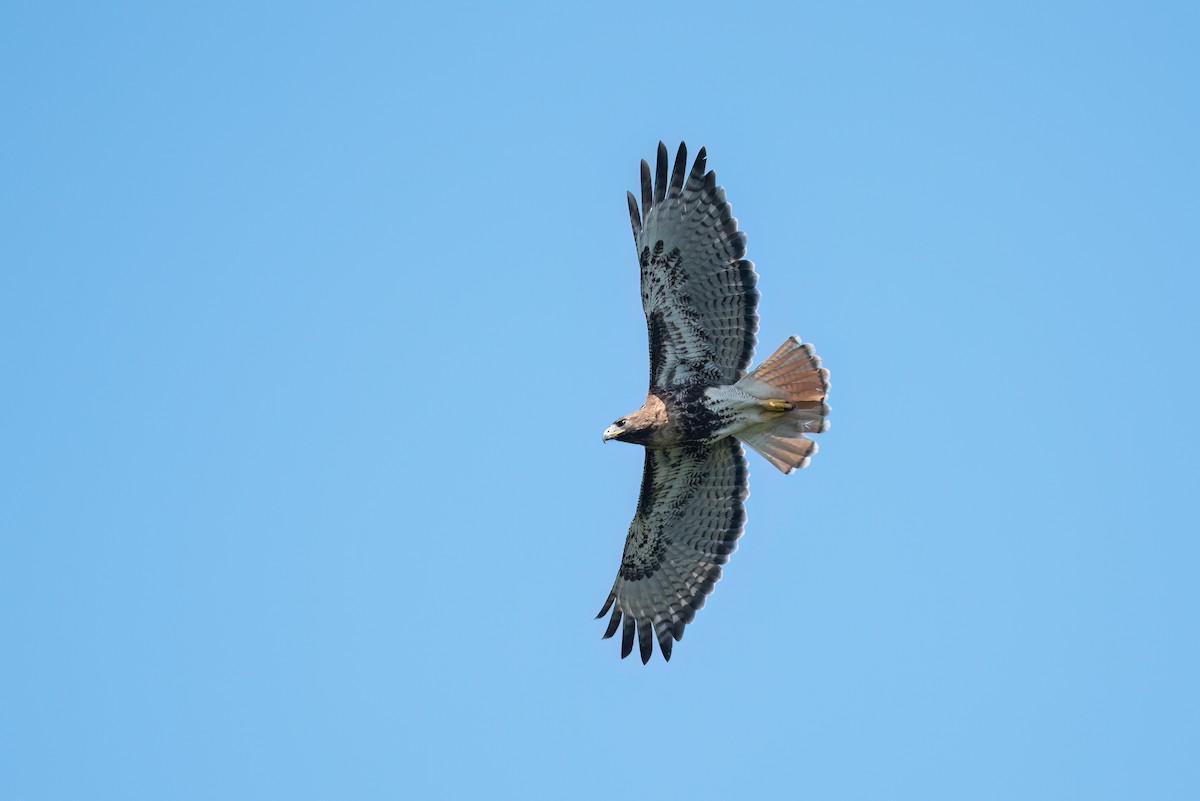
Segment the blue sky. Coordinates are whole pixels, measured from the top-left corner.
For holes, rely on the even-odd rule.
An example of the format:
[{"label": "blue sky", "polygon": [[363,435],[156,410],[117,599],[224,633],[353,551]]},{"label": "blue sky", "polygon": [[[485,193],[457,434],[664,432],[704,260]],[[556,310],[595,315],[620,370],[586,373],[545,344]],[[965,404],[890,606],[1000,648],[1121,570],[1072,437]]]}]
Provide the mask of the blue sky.
[{"label": "blue sky", "polygon": [[[593,7],[359,4],[7,6],[0,14],[0,88],[6,110],[0,164],[1,529],[0,797],[16,799],[293,799],[458,798],[1189,799],[1200,797],[1195,419],[1200,186],[1196,10],[1187,3],[664,4]],[[624,661],[593,619],[613,579],[641,476],[637,448],[599,442],[603,427],[641,402],[648,365],[625,196],[659,140],[705,147],[747,235],[763,293],[759,359],[792,333],[814,342],[832,373],[833,425],[810,469],[785,478],[753,454],[747,533],[716,591],[668,663]]]}]

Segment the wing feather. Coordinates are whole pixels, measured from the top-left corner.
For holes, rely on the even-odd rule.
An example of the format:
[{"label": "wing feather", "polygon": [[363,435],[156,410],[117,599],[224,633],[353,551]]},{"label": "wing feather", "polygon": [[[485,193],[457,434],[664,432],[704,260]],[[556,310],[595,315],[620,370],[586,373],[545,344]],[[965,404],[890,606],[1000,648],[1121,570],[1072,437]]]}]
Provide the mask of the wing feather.
[{"label": "wing feather", "polygon": [[636,626],[635,617],[626,614],[622,634],[621,656],[622,660],[631,654]]},{"label": "wing feather", "polygon": [[656,159],[655,185],[654,196],[654,205],[662,204],[666,196],[666,187],[668,155],[665,144],[660,140],[658,147]]},{"label": "wing feather", "polygon": [[721,576],[721,568],[735,549],[745,523],[744,501],[747,496],[748,476],[743,449],[735,438],[727,438],[710,445],[688,445],[663,449],[647,449],[638,509],[631,524],[617,578],[598,618],[613,609],[604,637],[612,637],[623,618],[622,659],[632,652],[636,626],[640,657],[648,662],[655,638],[665,659],[670,659],[672,639],[681,640],[685,624],[690,623]]},{"label": "wing feather", "polygon": [[744,259],[747,241],[713,172],[706,170],[706,150],[701,148],[684,183],[687,148],[681,143],[668,183],[668,154],[664,143],[659,143],[653,181],[648,163],[641,161],[641,208],[638,214],[631,194],[630,216],[641,269],[642,300],[647,322],[651,367],[650,388],[697,383],[731,383],[743,377],[752,357],[758,328],[756,274],[753,263]]},{"label": "wing feather", "polygon": [[[622,619],[622,613],[620,609],[614,609],[605,633],[603,636],[604,639],[611,638],[615,633]],[[603,616],[605,610],[603,610],[598,617]]]},{"label": "wing feather", "polygon": [[653,192],[649,164],[643,159],[640,164],[640,172],[642,203],[643,209],[649,210],[653,204]]},{"label": "wing feather", "polygon": [[682,195],[683,185],[686,169],[687,155],[686,144],[681,141],[676,157],[672,173],[668,195],[672,199],[677,199]]},{"label": "wing feather", "polygon": [[653,634],[650,621],[644,618],[639,621],[638,629],[639,647],[639,653],[642,663],[646,665],[653,653]]}]

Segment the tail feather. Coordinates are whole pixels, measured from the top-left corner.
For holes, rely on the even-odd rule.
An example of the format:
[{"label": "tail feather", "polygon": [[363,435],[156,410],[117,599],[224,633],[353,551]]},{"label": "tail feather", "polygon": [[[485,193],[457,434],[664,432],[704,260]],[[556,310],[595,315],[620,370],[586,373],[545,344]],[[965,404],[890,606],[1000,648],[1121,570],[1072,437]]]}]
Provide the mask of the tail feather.
[{"label": "tail feather", "polygon": [[781,398],[797,403],[807,401],[821,401],[826,397],[829,387],[829,371],[821,367],[821,360],[811,344],[801,342],[798,337],[792,335],[776,351],[755,370],[742,379],[740,383],[745,390],[757,396],[767,398]]},{"label": "tail feather", "polygon": [[817,453],[818,447],[816,442],[803,436],[789,437],[779,435],[768,430],[744,437],[742,441],[787,475],[796,469],[802,469],[808,465],[812,456]]},{"label": "tail feather", "polygon": [[829,387],[829,372],[824,368],[812,345],[801,342],[797,336],[788,338],[762,365],[739,381],[738,387],[759,398],[786,400],[795,407],[755,431],[739,435],[741,440],[786,474],[806,466],[817,451],[817,444],[803,435],[807,433],[821,433],[828,430],[829,407],[824,403]]}]

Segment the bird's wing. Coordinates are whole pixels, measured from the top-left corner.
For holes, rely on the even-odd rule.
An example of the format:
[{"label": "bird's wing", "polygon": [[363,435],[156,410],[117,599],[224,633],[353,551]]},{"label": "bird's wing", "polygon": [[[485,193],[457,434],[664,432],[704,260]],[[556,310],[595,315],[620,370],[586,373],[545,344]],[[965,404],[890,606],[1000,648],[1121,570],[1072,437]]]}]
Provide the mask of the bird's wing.
[{"label": "bird's wing", "polygon": [[662,449],[647,448],[638,508],[629,530],[618,575],[598,618],[613,610],[604,638],[612,637],[625,617],[622,635],[622,659],[632,651],[636,625],[642,663],[648,662],[653,650],[653,640],[656,636],[665,660],[671,657],[673,640],[681,640],[685,624],[690,623],[721,576],[721,566],[727,561],[744,529],[744,501],[748,493],[748,469],[741,444],[731,436],[711,445],[687,445]]},{"label": "bird's wing", "polygon": [[685,182],[687,150],[681,143],[668,184],[666,146],[659,142],[654,182],[647,161],[641,161],[642,210],[631,192],[628,196],[629,210],[641,271],[641,293],[648,326],[651,388],[693,383],[730,384],[744,375],[752,357],[758,327],[756,273],[752,262],[744,259],[746,240],[712,171],[705,173],[706,153],[702,147]]}]

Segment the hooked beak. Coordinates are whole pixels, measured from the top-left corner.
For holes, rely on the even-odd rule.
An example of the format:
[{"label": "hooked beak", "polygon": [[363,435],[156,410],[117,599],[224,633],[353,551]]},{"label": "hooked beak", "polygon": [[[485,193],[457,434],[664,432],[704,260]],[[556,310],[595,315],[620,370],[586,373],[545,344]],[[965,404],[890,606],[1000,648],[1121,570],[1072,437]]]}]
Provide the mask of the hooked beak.
[{"label": "hooked beak", "polygon": [[602,442],[606,442],[619,436],[624,430],[615,425],[611,425],[603,432]]}]

